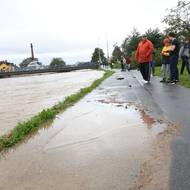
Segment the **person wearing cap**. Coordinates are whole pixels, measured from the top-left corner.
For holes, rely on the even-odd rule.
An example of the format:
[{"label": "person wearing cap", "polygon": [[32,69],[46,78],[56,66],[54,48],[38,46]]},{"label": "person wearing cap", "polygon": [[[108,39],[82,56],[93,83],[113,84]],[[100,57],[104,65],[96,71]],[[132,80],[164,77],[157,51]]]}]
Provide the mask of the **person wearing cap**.
[{"label": "person wearing cap", "polygon": [[170,65],[169,67],[170,61],[170,54],[171,44],[169,38],[165,38],[163,42],[164,46],[161,53],[162,57],[162,80],[159,82],[166,82],[166,74],[168,70],[168,77],[170,77]]},{"label": "person wearing cap", "polygon": [[136,60],[139,62],[140,66],[140,71],[144,80],[146,81],[144,82],[149,82],[150,80],[151,68],[150,64],[153,58],[153,49],[154,51],[153,45],[151,41],[147,39],[146,35],[143,35],[141,40],[138,45],[138,47],[136,51]]}]

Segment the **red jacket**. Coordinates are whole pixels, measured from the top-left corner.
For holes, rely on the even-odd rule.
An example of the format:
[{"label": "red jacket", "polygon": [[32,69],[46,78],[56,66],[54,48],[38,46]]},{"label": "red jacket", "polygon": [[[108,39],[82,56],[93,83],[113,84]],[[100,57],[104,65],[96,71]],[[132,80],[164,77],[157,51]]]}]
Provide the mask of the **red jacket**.
[{"label": "red jacket", "polygon": [[152,42],[148,40],[144,40],[140,42],[137,49],[136,54],[136,59],[139,63],[143,64],[141,63],[151,62],[152,60],[153,48],[154,50]]}]

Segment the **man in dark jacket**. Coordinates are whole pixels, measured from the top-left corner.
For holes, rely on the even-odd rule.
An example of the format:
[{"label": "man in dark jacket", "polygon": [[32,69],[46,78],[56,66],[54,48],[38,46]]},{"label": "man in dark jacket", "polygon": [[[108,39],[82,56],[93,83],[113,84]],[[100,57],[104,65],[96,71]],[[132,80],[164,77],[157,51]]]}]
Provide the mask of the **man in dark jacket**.
[{"label": "man in dark jacket", "polygon": [[170,81],[168,81],[169,83],[174,84],[179,81],[179,74],[177,64],[178,66],[179,50],[179,44],[174,33],[172,32],[170,32],[168,36],[169,40],[170,38],[171,43],[170,56],[169,60],[170,64]]}]

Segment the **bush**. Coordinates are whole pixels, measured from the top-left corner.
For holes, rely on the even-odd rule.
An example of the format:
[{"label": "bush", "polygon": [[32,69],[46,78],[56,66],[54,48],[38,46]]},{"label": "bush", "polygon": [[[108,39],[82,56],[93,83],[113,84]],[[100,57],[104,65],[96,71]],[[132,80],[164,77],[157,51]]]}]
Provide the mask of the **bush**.
[{"label": "bush", "polygon": [[61,58],[53,58],[50,64],[51,67],[64,66],[66,65],[65,61]]},{"label": "bush", "polygon": [[113,69],[121,69],[121,63],[117,62],[118,63],[113,63]]},{"label": "bush", "polygon": [[139,67],[139,63],[136,61],[135,56],[136,52],[133,52],[131,58],[131,69],[138,69]]},{"label": "bush", "polygon": [[161,52],[161,48],[160,48],[156,50],[155,49],[155,54],[154,58],[156,62],[156,66],[161,66],[162,64],[162,59]]}]

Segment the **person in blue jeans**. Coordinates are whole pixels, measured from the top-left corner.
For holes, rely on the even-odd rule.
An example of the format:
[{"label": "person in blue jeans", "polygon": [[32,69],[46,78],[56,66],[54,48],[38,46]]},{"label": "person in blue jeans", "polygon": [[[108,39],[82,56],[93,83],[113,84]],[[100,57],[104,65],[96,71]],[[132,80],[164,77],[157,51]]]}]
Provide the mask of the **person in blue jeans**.
[{"label": "person in blue jeans", "polygon": [[168,36],[168,38],[169,38],[171,42],[170,55],[169,61],[170,65],[170,81],[169,79],[168,83],[175,84],[179,81],[179,74],[177,64],[178,66],[179,52],[179,44],[176,38],[176,35],[172,32],[170,32]]},{"label": "person in blue jeans", "polygon": [[166,82],[166,75],[167,77],[166,73],[168,72],[168,77],[170,77],[170,54],[171,44],[169,39],[167,38],[165,38],[163,42],[164,46],[161,53],[162,57],[162,80],[159,82],[164,83]]},{"label": "person in blue jeans", "polygon": [[154,50],[153,54],[153,58],[151,62],[151,75],[154,76],[155,76],[155,69],[156,63],[155,56],[156,54]]}]

